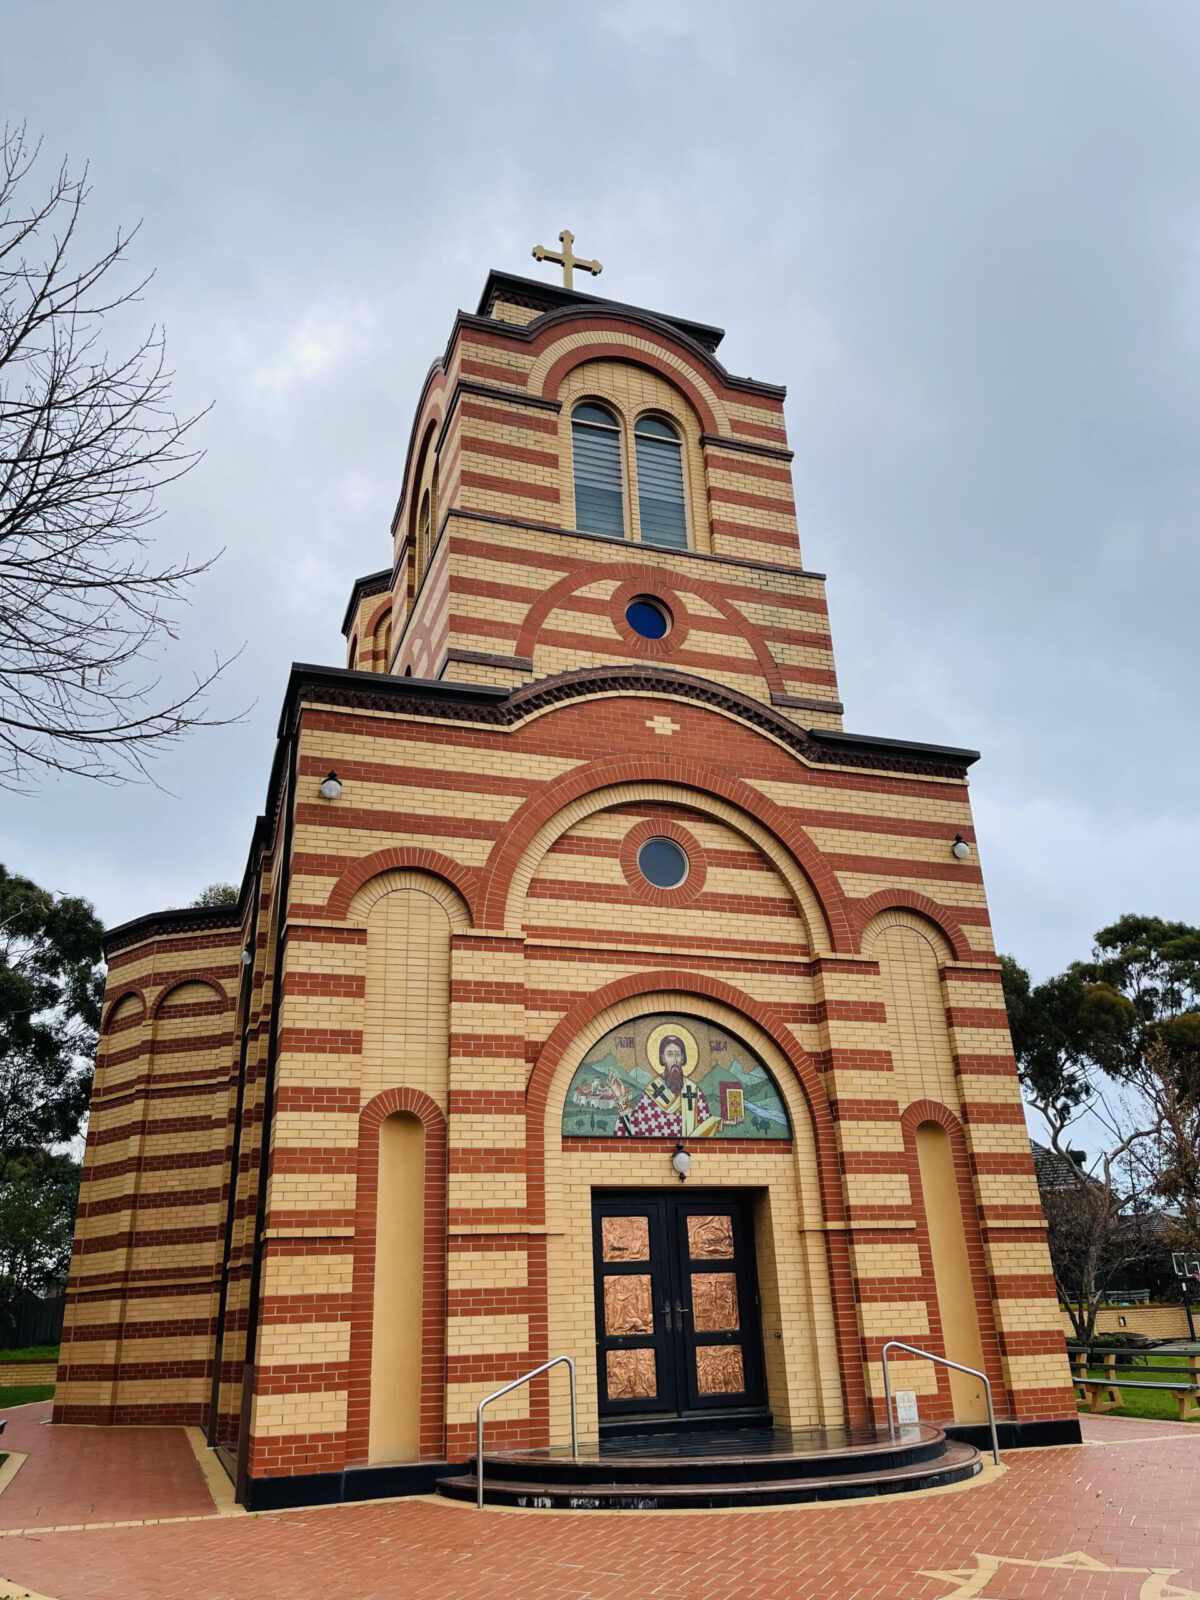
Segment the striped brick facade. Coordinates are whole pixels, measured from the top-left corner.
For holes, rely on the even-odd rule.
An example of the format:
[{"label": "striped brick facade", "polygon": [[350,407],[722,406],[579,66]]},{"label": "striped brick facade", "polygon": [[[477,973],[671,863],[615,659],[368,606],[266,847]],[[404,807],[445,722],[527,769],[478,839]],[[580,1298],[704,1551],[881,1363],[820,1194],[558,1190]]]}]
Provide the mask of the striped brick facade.
[{"label": "striped brick facade", "polygon": [[[492,274],[477,315],[461,314],[419,404],[394,527],[394,565],[357,583],[346,615],[347,669],[294,668],[272,780],[237,909],[147,917],[114,933],[56,1411],[60,1420],[196,1422],[237,1463],[243,1495],[268,1479],[336,1476],[398,1460],[463,1458],[481,1396],[559,1352],[578,1358],[584,1430],[598,1422],[588,1199],[593,1188],[661,1188],[672,1176],[660,1141],[562,1138],[565,1087],[587,1048],[612,1027],[652,1011],[689,1012],[742,1037],[772,1074],[791,1121],[790,1141],[712,1140],[693,1151],[693,1181],[752,1191],[770,1407],[779,1423],[832,1425],[881,1417],[880,1347],[891,1336],[942,1350],[938,1237],[922,1202],[922,1154],[934,1129],[951,1162],[979,1351],[1005,1416],[1026,1425],[1075,1415],[972,825],[963,752],[843,734],[822,578],[801,565],[779,388],[731,377],[713,355],[720,332]],[[623,541],[575,530],[569,412],[580,398],[601,398],[628,430],[644,410],[671,419],[682,441],[689,548],[669,551],[641,542],[634,502]],[[564,1398],[543,1380],[497,1407],[488,1437],[520,1445],[562,1436]],[[420,1190],[404,1240],[393,1239],[384,1137],[400,1123],[418,1140]],[[692,864],[680,890],[654,890],[637,873],[636,849],[652,833],[677,840]],[[956,1395],[931,1366],[898,1371],[931,1417],[953,1417]],[[642,639],[624,617],[638,595],[656,597],[673,619],[665,639]],[[337,800],[318,793],[328,771],[342,780]],[[973,846],[967,861],[950,855],[956,833]]]}]

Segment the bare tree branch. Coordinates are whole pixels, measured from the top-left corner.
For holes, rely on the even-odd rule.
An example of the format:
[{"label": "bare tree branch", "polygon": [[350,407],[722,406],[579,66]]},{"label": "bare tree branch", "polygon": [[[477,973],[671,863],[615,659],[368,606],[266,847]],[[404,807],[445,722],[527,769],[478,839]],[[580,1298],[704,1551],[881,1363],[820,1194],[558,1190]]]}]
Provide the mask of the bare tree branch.
[{"label": "bare tree branch", "polygon": [[5,129],[0,140],[0,787],[19,788],[46,772],[72,773],[112,782],[148,776],[147,759],[194,728],[232,721],[208,713],[208,692],[228,662],[216,660],[181,693],[162,697],[158,680],[137,668],[174,634],[169,609],[216,558],[162,565],[153,557],[151,530],[159,515],[155,492],[188,472],[200,457],[190,438],[201,414],[180,418],[172,408],[163,334],[156,326],[128,354],[114,359],[98,345],[105,315],[136,302],[149,279],[122,288],[118,277],[135,232],[123,235],[89,265],[75,265],[72,248],[88,193],[86,169],[74,178],[64,164],[39,196],[30,193],[41,146],[29,144],[23,127]]}]

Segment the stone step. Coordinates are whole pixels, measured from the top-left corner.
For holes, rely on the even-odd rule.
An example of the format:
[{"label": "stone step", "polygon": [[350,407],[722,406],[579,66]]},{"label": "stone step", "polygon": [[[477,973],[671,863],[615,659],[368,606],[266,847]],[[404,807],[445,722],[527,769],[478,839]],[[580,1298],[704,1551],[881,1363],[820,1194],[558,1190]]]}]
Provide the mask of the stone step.
[{"label": "stone step", "polygon": [[[983,1469],[979,1451],[968,1445],[949,1440],[938,1459],[823,1477],[797,1477],[703,1483],[546,1481],[531,1473],[524,1481],[484,1476],[485,1504],[535,1509],[602,1510],[649,1510],[731,1508],[861,1498],[946,1486],[973,1478]],[[478,1486],[474,1472],[438,1480],[438,1492],[453,1499],[475,1501]]]},{"label": "stone step", "polygon": [[[696,1484],[827,1478],[900,1468],[936,1461],[943,1456],[948,1441],[941,1430],[926,1425],[906,1429],[893,1440],[881,1429],[878,1437],[849,1444],[814,1443],[803,1449],[792,1435],[775,1430],[769,1448],[751,1448],[761,1440],[709,1434],[700,1437],[700,1448],[688,1448],[693,1436],[675,1435],[669,1450],[650,1440],[641,1449],[625,1451],[607,1444],[602,1451],[585,1446],[578,1462],[565,1450],[501,1450],[485,1452],[485,1476],[490,1480],[534,1481],[561,1484]],[[468,1472],[475,1472],[475,1456],[468,1460]]]}]

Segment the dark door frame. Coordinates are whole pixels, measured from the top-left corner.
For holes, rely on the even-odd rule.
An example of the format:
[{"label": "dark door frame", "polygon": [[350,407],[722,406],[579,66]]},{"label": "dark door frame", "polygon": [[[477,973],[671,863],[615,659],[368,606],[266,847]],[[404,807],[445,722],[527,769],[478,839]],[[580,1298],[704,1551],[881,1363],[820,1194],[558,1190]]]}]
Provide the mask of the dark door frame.
[{"label": "dark door frame", "polygon": [[[595,1188],[592,1192],[593,1275],[597,1356],[597,1396],[601,1423],[613,1424],[623,1418],[672,1426],[680,1421],[766,1415],[767,1402],[753,1224],[753,1190],[711,1189],[678,1193],[672,1190]],[[654,1316],[652,1333],[627,1336],[606,1335],[603,1289],[605,1275],[650,1275]],[[737,1331],[694,1333],[691,1279],[696,1272],[730,1272],[736,1274],[740,1326]],[[627,1348],[655,1350],[658,1394],[652,1398],[608,1401],[606,1351]],[[738,1345],[742,1351],[745,1388],[738,1394],[703,1395],[697,1391],[695,1349],[704,1345]],[[647,1216],[650,1235],[650,1260],[603,1263],[600,1219],[604,1216]],[[687,1216],[720,1210],[733,1215],[735,1257],[690,1260],[687,1245]]]}]

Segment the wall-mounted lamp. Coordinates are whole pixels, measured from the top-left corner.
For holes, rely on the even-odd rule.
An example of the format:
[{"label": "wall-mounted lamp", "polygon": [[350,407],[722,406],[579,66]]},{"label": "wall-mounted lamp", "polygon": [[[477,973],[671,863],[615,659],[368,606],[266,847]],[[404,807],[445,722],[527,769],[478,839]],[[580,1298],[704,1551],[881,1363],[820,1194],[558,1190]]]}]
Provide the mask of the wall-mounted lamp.
[{"label": "wall-mounted lamp", "polygon": [[681,1141],[678,1141],[671,1158],[671,1164],[680,1181],[685,1181],[689,1173],[691,1162],[691,1157]]},{"label": "wall-mounted lamp", "polygon": [[254,959],[252,949],[248,946],[242,950],[241,959],[241,964],[247,967],[251,965]]},{"label": "wall-mounted lamp", "polygon": [[343,788],[342,782],[334,771],[330,771],[320,785],[320,795],[328,801],[334,801],[341,796]]},{"label": "wall-mounted lamp", "polygon": [[971,846],[957,833],[951,846],[951,854],[957,861],[965,861],[971,855]]}]

